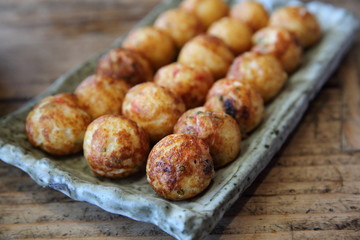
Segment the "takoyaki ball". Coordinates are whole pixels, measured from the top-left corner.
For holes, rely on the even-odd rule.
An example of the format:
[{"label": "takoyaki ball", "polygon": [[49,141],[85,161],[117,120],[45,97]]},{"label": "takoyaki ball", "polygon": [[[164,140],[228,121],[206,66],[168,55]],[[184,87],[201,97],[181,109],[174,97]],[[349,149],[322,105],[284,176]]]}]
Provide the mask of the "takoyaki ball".
[{"label": "takoyaki ball", "polygon": [[183,113],[179,119],[181,118],[185,118],[189,116],[191,116],[198,112],[208,112],[209,110],[203,106],[199,106],[201,107],[197,107],[195,108],[189,109],[185,112]]},{"label": "takoyaki ball", "polygon": [[147,175],[147,179],[154,191],[165,198],[173,200],[182,200],[194,197],[207,188],[211,181],[214,175],[214,168],[212,158],[209,152],[209,148],[206,143],[194,136],[187,134],[172,134],[162,139],[154,146],[149,155],[146,168]]},{"label": "takoyaki ball", "polygon": [[153,74],[152,68],[149,62],[140,54],[134,51],[128,49],[122,48],[111,49],[106,55],[102,56],[98,63],[97,70],[97,74],[106,76],[117,79],[121,79],[125,81],[132,86],[140,83],[152,80]]},{"label": "takoyaki ball", "polygon": [[154,81],[157,84],[166,88],[167,88],[177,95],[181,97],[185,104],[187,108],[191,108],[196,107],[202,105],[205,101],[206,95],[212,84],[213,84],[214,80],[211,74],[207,69],[203,68],[196,68],[179,63],[173,63],[159,69],[155,76]]},{"label": "takoyaki ball", "polygon": [[94,119],[100,116],[108,114],[122,114],[122,104],[126,94],[130,87],[124,80],[108,77],[101,75],[91,75],[84,80],[75,90],[75,95],[77,96],[79,105]]},{"label": "takoyaki ball", "polygon": [[224,1],[220,0],[185,0],[181,5],[182,8],[193,13],[198,16],[204,26],[207,28],[214,22],[228,14],[228,6]]},{"label": "takoyaki ball", "polygon": [[131,32],[123,42],[123,47],[129,49],[133,50],[138,52],[147,58],[150,62],[152,66],[155,70],[173,61],[176,55],[176,47],[174,41],[169,34],[162,30],[151,26],[141,28],[137,29]]},{"label": "takoyaki ball", "polygon": [[249,83],[254,86],[263,98],[265,102],[273,98],[281,89],[285,83],[287,78],[287,74],[286,73],[279,62],[274,56],[270,55],[266,55],[260,54],[253,52],[248,52],[241,55],[235,59],[230,68],[226,78]]},{"label": "takoyaki ball", "polygon": [[193,135],[201,139],[208,144],[215,168],[221,167],[234,160],[240,151],[241,137],[240,129],[235,119],[226,113],[220,112],[196,111],[190,110],[192,113],[184,113],[182,117],[180,117],[174,128],[174,133],[184,133]]},{"label": "takoyaki ball", "polygon": [[130,120],[123,116],[117,115],[105,115],[93,121],[87,128],[84,140],[84,154],[90,168],[95,175],[111,178],[121,178],[126,177],[140,170],[145,167],[145,163],[149,152],[149,140],[147,135],[143,129],[139,127],[134,121]]},{"label": "takoyaki ball", "polygon": [[187,41],[188,41],[199,34],[205,31],[205,29],[198,17],[194,14],[181,8],[177,8],[166,11],[159,16],[155,21],[154,26],[167,32],[174,40],[179,50]]},{"label": "takoyaki ball", "polygon": [[134,121],[148,133],[151,141],[156,142],[168,134],[172,133],[173,127],[178,119],[186,109],[182,99],[169,90],[152,82],[147,82],[135,86],[129,90],[124,99],[122,112],[125,116]]},{"label": "takoyaki ball", "polygon": [[315,16],[311,13],[304,7],[300,6],[288,6],[279,9],[275,11],[272,15],[270,19],[270,26],[283,27],[292,32],[296,35],[299,40],[301,45],[305,48],[310,46],[316,43],[320,39],[321,35],[321,29],[319,24]]},{"label": "takoyaki ball", "polygon": [[269,16],[266,10],[262,4],[254,1],[243,1],[233,6],[230,11],[230,17],[243,22],[246,24],[255,32],[260,29],[268,25],[269,17]]},{"label": "takoyaki ball", "polygon": [[77,153],[82,150],[84,134],[88,125],[91,121],[91,116],[78,106],[76,96],[69,93],[63,93],[52,96],[46,97],[37,104],[28,115],[26,121],[26,134],[30,143],[34,146],[39,147],[50,154],[59,155],[65,155]]},{"label": "takoyaki ball", "polygon": [[252,51],[262,54],[271,54],[277,58],[286,72],[290,73],[297,69],[301,63],[302,55],[302,48],[299,43],[295,35],[290,32],[284,28],[276,27],[267,27],[260,30],[253,36],[253,40],[254,46],[252,49]]},{"label": "takoyaki ball", "polygon": [[225,79],[221,79],[214,84],[210,90],[207,96],[207,100],[205,104],[206,109],[212,112],[224,112],[228,114],[234,118],[237,122],[243,135],[250,132],[256,128],[260,123],[263,118],[264,112],[264,107],[263,100],[261,96],[253,87],[253,86],[245,82],[241,82],[234,80]]},{"label": "takoyaki ball", "polygon": [[252,45],[251,39],[252,35],[252,32],[249,27],[245,24],[237,20],[227,17],[225,17],[213,23],[208,30],[208,34],[215,36],[223,40],[234,54],[237,55],[250,49]]},{"label": "takoyaki ball", "polygon": [[225,75],[234,57],[230,50],[222,40],[214,36],[208,35],[203,34],[196,37],[190,41],[186,43],[180,52],[178,59],[179,62],[187,65],[191,65],[194,67],[205,67],[209,69],[215,79],[219,79]]}]

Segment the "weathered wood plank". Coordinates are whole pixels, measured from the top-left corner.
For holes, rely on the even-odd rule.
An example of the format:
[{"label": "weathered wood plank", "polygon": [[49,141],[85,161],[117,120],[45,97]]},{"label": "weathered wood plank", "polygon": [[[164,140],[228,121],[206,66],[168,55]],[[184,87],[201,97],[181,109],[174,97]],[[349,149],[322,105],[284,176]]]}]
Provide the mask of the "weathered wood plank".
[{"label": "weathered wood plank", "polygon": [[342,103],[342,126],[341,130],[342,150],[345,151],[360,151],[360,90],[360,86],[359,73],[357,67],[359,63],[359,58],[355,55],[356,50],[355,48],[350,57],[348,57],[340,69],[343,77],[342,86],[343,90]]},{"label": "weathered wood plank", "polygon": [[[226,215],[226,218],[239,216],[243,217],[257,215],[262,215],[297,214],[313,214],[330,213],[353,214],[356,212],[360,213],[360,195],[346,194],[303,194],[305,195],[260,196],[244,197],[234,205]],[[76,221],[93,222],[116,221],[123,222],[127,220],[121,216],[109,213],[105,213],[102,209],[92,205],[79,202],[69,202],[63,201],[61,202],[20,204],[0,204],[0,219],[2,224],[48,223]]]}]

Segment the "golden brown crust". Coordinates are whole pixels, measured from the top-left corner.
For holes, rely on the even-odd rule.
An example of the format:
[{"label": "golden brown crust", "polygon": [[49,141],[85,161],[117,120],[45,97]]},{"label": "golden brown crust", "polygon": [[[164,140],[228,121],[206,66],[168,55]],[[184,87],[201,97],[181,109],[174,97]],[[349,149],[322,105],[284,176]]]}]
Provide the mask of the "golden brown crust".
[{"label": "golden brown crust", "polygon": [[145,131],[137,125],[134,121],[130,120],[123,116],[117,115],[105,115],[93,121],[88,127],[85,135],[84,144],[84,154],[90,168],[95,175],[112,178],[121,178],[126,177],[138,171],[144,167],[147,156],[149,152],[149,140]]},{"label": "golden brown crust", "polygon": [[162,30],[151,26],[147,26],[142,28],[136,29],[131,32],[123,42],[123,47],[138,52],[147,58],[151,64],[154,70],[155,70],[171,62],[175,59],[176,53],[176,47],[174,41],[169,34]]},{"label": "golden brown crust", "polygon": [[228,6],[224,1],[220,0],[186,0],[182,2],[181,7],[182,8],[193,13],[198,16],[204,26],[207,28],[214,22],[228,14]]},{"label": "golden brown crust", "polygon": [[83,137],[87,126],[91,122],[91,117],[82,109],[77,104],[77,100],[74,94],[67,93],[64,93],[51,96],[45,98],[36,105],[28,115],[26,121],[26,134],[30,143],[35,146],[40,148],[49,153],[56,155],[66,155],[76,153],[82,150]]},{"label": "golden brown crust", "polygon": [[219,79],[225,75],[234,57],[230,50],[222,40],[214,36],[204,34],[196,37],[190,41],[186,43],[180,52],[178,59],[179,62],[187,65],[201,68],[205,67],[209,69],[215,79]]},{"label": "golden brown crust", "polygon": [[270,26],[274,26],[281,27],[285,28],[295,34],[304,48],[309,47],[316,43],[321,37],[321,29],[319,24],[315,16],[311,13],[304,7],[300,6],[287,6],[276,10],[272,15],[270,19]]},{"label": "golden brown crust", "polygon": [[251,39],[252,35],[252,31],[246,24],[232,18],[225,17],[213,23],[209,28],[207,33],[211,35],[215,36],[221,39],[231,50],[235,56],[246,51],[250,50],[252,44]]},{"label": "golden brown crust", "polygon": [[121,79],[125,81],[132,86],[147,81],[151,81],[153,76],[153,72],[150,63],[143,56],[136,52],[128,49],[122,48],[117,48],[111,50],[106,54],[101,57],[98,63],[97,70],[97,75],[102,75],[116,79]]},{"label": "golden brown crust", "polygon": [[204,27],[199,19],[196,15],[181,8],[174,8],[176,9],[171,9],[164,12],[155,20],[154,26],[167,32],[174,40],[179,50],[187,41],[188,41],[199,34],[205,31],[205,27]]},{"label": "golden brown crust", "polygon": [[134,121],[148,133],[151,141],[155,142],[172,132],[173,127],[178,119],[185,110],[185,106],[182,99],[169,90],[152,82],[148,82],[137,85],[129,90],[125,97],[123,104],[123,114]]},{"label": "golden brown crust", "polygon": [[262,54],[271,54],[277,58],[282,65],[284,70],[289,73],[290,73],[297,69],[301,63],[302,55],[302,49],[298,40],[294,34],[284,28],[278,27],[266,27],[257,32],[253,37],[253,42],[254,46],[252,49],[252,51]]},{"label": "golden brown crust", "polygon": [[243,22],[245,23],[255,32],[258,30],[267,26],[269,20],[269,16],[266,10],[261,3],[260,3],[253,1],[242,1],[232,7],[230,13],[230,17]]},{"label": "golden brown crust", "polygon": [[76,88],[75,93],[78,99],[79,105],[94,119],[100,116],[108,114],[121,114],[122,110],[122,103],[126,94],[130,87],[126,82],[121,79],[115,79],[101,75],[92,75],[88,77]]},{"label": "golden brown crust", "polygon": [[201,140],[192,135],[184,134],[173,134],[164,138],[154,146],[149,155],[146,169],[148,181],[154,190],[156,192],[163,197],[172,200],[182,200],[194,197],[208,187],[214,174],[213,162],[207,145]]},{"label": "golden brown crust", "polygon": [[241,137],[240,129],[234,118],[227,114],[222,112],[211,112],[198,108],[195,110],[190,110],[182,115],[174,127],[174,133],[182,133],[194,135],[209,145],[211,155],[213,158],[215,169],[223,166],[234,160],[240,151]]},{"label": "golden brown crust", "polygon": [[225,79],[221,79],[216,82],[212,87],[209,92],[207,96],[207,100],[205,106],[209,111],[216,112],[224,112],[228,114],[234,118],[238,123],[242,134],[248,133],[256,128],[260,123],[263,117],[264,111],[264,106],[262,98],[260,95],[250,84],[233,80]]},{"label": "golden brown crust", "polygon": [[199,106],[204,103],[205,99],[207,93],[214,81],[214,80],[211,74],[207,69],[203,68],[196,68],[179,63],[176,62],[165,66],[159,69],[154,78],[154,82],[159,85],[164,87],[170,90],[174,93],[182,98],[187,108],[191,108]]},{"label": "golden brown crust", "polygon": [[271,55],[261,54],[253,52],[248,52],[241,55],[234,60],[227,74],[227,78],[243,82],[250,83],[261,95],[265,102],[270,100],[277,94],[278,94],[285,83],[287,78],[287,74],[283,69],[281,65],[275,57]]}]

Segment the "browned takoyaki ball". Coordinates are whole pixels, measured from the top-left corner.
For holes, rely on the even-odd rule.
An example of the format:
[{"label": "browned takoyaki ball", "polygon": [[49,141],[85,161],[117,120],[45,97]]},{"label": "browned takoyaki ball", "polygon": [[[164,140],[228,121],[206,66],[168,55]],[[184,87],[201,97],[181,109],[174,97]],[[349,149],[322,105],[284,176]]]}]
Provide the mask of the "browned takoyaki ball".
[{"label": "browned takoyaki ball", "polygon": [[191,113],[184,113],[179,119],[174,128],[174,133],[184,133],[193,135],[203,140],[208,144],[215,168],[221,167],[234,160],[240,151],[241,137],[240,129],[234,118],[227,114],[222,112],[195,111],[190,110]]},{"label": "browned takoyaki ball", "polygon": [[253,87],[253,86],[247,83],[234,80],[225,79],[221,79],[214,84],[210,90],[207,96],[207,100],[205,106],[209,111],[214,112],[224,112],[228,114],[234,118],[238,123],[242,134],[245,134],[253,130],[258,126],[262,119],[264,114],[264,107],[263,100],[261,96]]},{"label": "browned takoyaki ball", "polygon": [[152,68],[149,62],[140,54],[134,51],[128,49],[122,48],[111,49],[106,55],[102,56],[98,63],[97,70],[97,75],[104,75],[113,78],[117,79],[121,79],[125,81],[132,86],[138,84],[142,82],[151,81],[153,76]]},{"label": "browned takoyaki ball", "polygon": [[230,17],[243,22],[245,23],[255,32],[260,29],[266,26],[267,26],[269,20],[269,16],[266,10],[262,4],[254,1],[243,1],[233,6],[230,11]]},{"label": "browned takoyaki ball", "polygon": [[272,26],[283,27],[295,34],[304,48],[308,47],[316,43],[320,39],[321,35],[321,29],[319,24],[315,16],[311,13],[304,7],[300,6],[288,6],[276,10],[271,16],[269,25]]},{"label": "browned takoyaki ball", "polygon": [[207,28],[214,22],[228,14],[228,6],[224,1],[220,0],[185,0],[181,5],[182,8],[193,13],[198,16],[204,26]]},{"label": "browned takoyaki ball", "polygon": [[83,140],[86,129],[88,125],[91,121],[91,117],[82,109],[78,106],[76,96],[69,93],[64,93],[53,96],[46,97],[37,104],[28,115],[26,121],[26,134],[31,144],[42,149],[47,152],[56,155],[64,155],[76,153],[82,150]]},{"label": "browned takoyaki ball", "polygon": [[155,21],[154,26],[167,32],[174,40],[176,44],[179,49],[188,41],[197,35],[205,31],[205,29],[200,20],[194,13],[185,10],[181,8],[177,8],[175,9],[171,9],[161,14]]},{"label": "browned takoyaki ball", "polygon": [[100,116],[108,114],[122,114],[122,106],[123,100],[126,94],[130,87],[126,82],[120,79],[116,79],[108,77],[101,75],[91,75],[84,80],[75,90],[75,95],[77,96],[79,105],[94,119]]},{"label": "browned takoyaki ball", "polygon": [[196,68],[179,63],[173,63],[159,69],[154,78],[155,83],[159,85],[167,88],[182,98],[187,108],[191,108],[196,107],[201,105],[205,102],[205,98],[208,91],[213,84],[214,80],[211,74],[207,69],[203,68]]},{"label": "browned takoyaki ball", "polygon": [[209,69],[215,79],[219,79],[225,75],[234,57],[230,50],[222,40],[214,36],[208,35],[203,34],[196,37],[190,41],[186,43],[180,52],[178,59],[179,62],[187,65],[191,65],[194,67],[205,67]]},{"label": "browned takoyaki ball", "polygon": [[176,53],[176,47],[174,41],[168,33],[164,31],[151,26],[147,26],[142,28],[136,29],[129,34],[123,43],[123,47],[129,49],[133,50],[138,52],[147,58],[150,62],[153,67],[153,69],[157,69],[171,62],[175,59]]},{"label": "browned takoyaki ball", "polygon": [[124,99],[122,112],[125,116],[134,121],[148,133],[151,141],[156,142],[168,134],[172,133],[173,127],[178,119],[186,109],[182,99],[166,88],[150,82],[137,85],[129,90]]},{"label": "browned takoyaki ball", "polygon": [[252,31],[250,29],[246,24],[232,18],[225,17],[213,23],[208,30],[208,34],[215,36],[223,40],[234,54],[237,55],[251,49],[252,44],[251,39],[252,35]]},{"label": "browned takoyaki ball", "polygon": [[139,127],[134,121],[130,120],[123,116],[117,115],[105,115],[96,119],[88,126],[84,140],[84,154],[90,168],[95,175],[111,178],[121,178],[126,177],[140,170],[144,167],[149,151],[149,140],[147,135],[143,129]]},{"label": "browned takoyaki ball", "polygon": [[281,89],[285,83],[287,78],[287,74],[286,73],[279,62],[274,56],[270,55],[266,55],[260,54],[253,52],[248,52],[241,55],[235,59],[230,68],[227,75],[227,79],[233,79],[238,81],[245,82],[252,84],[255,88],[261,95],[265,102],[273,98]]},{"label": "browned takoyaki ball", "polygon": [[194,197],[207,188],[211,181],[214,175],[214,168],[212,158],[209,152],[209,147],[201,140],[194,136],[187,134],[173,134],[164,138],[154,146],[149,155],[146,168],[147,176],[148,181],[155,192],[165,198],[173,200],[182,200]]},{"label": "browned takoyaki ball", "polygon": [[297,69],[301,63],[302,55],[302,48],[295,35],[290,32],[284,28],[276,27],[267,27],[260,30],[253,36],[253,40],[254,46],[252,49],[252,51],[263,54],[271,54],[277,58],[286,72],[290,73]]}]

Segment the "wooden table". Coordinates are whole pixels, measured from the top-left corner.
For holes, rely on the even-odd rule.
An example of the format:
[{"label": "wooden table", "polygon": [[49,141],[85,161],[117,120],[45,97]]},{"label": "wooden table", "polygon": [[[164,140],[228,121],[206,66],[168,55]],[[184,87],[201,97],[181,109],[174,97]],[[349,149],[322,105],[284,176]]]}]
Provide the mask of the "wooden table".
[{"label": "wooden table", "polygon": [[[360,239],[360,87],[358,66],[360,66],[360,43],[358,38],[338,69],[311,105],[301,123],[272,162],[260,175],[255,182],[225,215],[208,239]],[[84,61],[111,44],[114,39],[128,30],[160,0],[30,0],[0,0],[0,117],[10,113],[49,86],[58,76]],[[125,217],[108,213],[97,207],[86,203],[73,201],[64,195],[51,189],[40,187],[24,173],[16,168],[0,162],[0,239],[174,239],[153,225],[134,221]],[[329,0],[333,4],[350,9],[360,16],[360,1],[354,0],[339,1]]]}]

